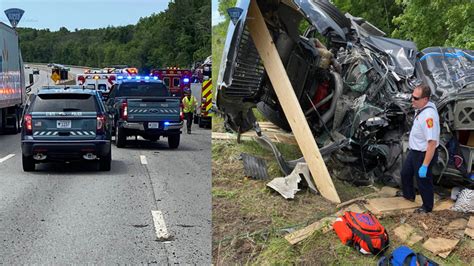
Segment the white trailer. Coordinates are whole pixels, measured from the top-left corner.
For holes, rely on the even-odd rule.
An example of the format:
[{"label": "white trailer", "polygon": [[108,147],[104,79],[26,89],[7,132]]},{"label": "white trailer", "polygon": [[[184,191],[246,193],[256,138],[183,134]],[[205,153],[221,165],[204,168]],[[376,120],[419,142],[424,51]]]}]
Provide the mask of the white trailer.
[{"label": "white trailer", "polygon": [[4,23],[0,22],[0,132],[18,133],[20,129],[20,123],[23,104],[26,98],[25,91],[25,79],[23,65],[18,39],[18,35],[16,31]]}]

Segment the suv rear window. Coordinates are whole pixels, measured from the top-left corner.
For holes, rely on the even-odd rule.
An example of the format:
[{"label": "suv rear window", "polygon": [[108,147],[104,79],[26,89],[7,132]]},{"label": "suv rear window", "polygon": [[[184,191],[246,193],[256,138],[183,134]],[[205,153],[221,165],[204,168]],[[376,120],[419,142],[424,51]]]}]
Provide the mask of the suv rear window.
[{"label": "suv rear window", "polygon": [[64,112],[68,111],[77,112],[96,112],[96,105],[95,100],[93,96],[89,94],[68,94],[63,93],[59,94],[41,94],[36,97],[31,107],[33,112]]},{"label": "suv rear window", "polygon": [[117,96],[135,96],[142,97],[147,96],[156,97],[169,96],[168,90],[163,83],[122,83]]}]

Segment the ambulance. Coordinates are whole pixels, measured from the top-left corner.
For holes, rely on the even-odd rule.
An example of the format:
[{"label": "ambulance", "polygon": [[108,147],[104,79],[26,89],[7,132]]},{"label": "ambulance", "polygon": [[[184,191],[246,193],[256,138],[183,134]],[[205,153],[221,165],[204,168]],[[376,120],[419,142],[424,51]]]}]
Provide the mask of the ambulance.
[{"label": "ambulance", "polygon": [[175,67],[169,67],[165,69],[153,69],[150,74],[152,76],[156,76],[169,88],[171,96],[176,96],[182,98],[184,97],[183,92],[184,87],[190,87],[190,85],[192,74],[191,70],[182,69]]}]

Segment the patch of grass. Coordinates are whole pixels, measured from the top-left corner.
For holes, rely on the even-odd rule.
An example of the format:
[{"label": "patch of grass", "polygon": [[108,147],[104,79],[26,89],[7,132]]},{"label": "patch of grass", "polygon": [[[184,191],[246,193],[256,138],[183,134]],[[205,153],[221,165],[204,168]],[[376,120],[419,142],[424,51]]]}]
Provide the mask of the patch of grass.
[{"label": "patch of grass", "polygon": [[260,265],[293,265],[298,258],[298,254],[294,248],[283,238],[279,237],[280,238],[273,238],[266,244],[264,249],[262,253],[257,257],[255,264]]},{"label": "patch of grass", "polygon": [[252,110],[254,115],[256,118],[257,122],[260,122],[267,121],[267,120],[260,111],[259,112],[257,108],[253,108]]},{"label": "patch of grass", "polygon": [[236,196],[236,192],[234,191],[229,191],[218,188],[212,188],[212,197],[220,198],[231,199],[235,198]]},{"label": "patch of grass", "polygon": [[224,126],[224,118],[216,114],[215,113],[212,117],[212,132],[219,132],[224,133],[226,132]]}]

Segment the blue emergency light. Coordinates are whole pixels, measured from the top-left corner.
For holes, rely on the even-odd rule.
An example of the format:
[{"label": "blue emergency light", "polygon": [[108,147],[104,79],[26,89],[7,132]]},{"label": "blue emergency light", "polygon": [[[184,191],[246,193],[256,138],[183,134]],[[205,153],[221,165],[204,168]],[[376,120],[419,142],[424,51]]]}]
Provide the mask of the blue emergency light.
[{"label": "blue emergency light", "polygon": [[188,83],[189,82],[189,78],[184,78],[183,81],[184,83]]},{"label": "blue emergency light", "polygon": [[171,123],[169,122],[164,122],[164,125],[167,126]]},{"label": "blue emergency light", "polygon": [[119,80],[121,80],[125,77],[121,76],[117,76],[118,81]]}]

